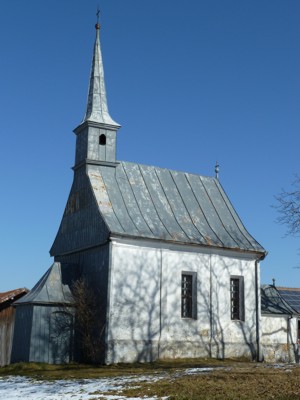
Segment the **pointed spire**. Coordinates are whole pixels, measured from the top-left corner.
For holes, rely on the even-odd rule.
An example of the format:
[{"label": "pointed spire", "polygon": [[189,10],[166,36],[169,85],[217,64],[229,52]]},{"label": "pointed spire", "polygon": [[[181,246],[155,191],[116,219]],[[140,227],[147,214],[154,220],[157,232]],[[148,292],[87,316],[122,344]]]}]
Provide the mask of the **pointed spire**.
[{"label": "pointed spire", "polygon": [[[86,113],[84,118],[82,122],[89,121],[106,124],[108,125],[112,125],[118,128],[120,125],[115,122],[110,116],[108,110],[105,86],[103,65],[102,60],[100,41],[100,26],[98,22],[95,26],[96,30],[96,38],[94,48],[92,67],[91,72],[89,86],[89,90],[87,106]],[[97,12],[97,20],[98,18],[99,12]]]}]

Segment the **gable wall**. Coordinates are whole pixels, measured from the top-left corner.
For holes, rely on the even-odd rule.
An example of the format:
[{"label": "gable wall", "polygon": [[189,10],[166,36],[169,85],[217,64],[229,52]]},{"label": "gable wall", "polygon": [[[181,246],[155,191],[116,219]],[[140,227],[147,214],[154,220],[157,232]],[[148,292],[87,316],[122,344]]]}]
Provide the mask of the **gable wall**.
[{"label": "gable wall", "polygon": [[102,218],[92,189],[84,167],[82,167],[75,172],[73,184],[69,196],[62,220],[56,237],[50,252],[51,256],[56,256],[77,251],[97,245],[106,241],[108,237],[108,230]]},{"label": "gable wall", "polygon": [[[209,356],[222,358],[227,357],[246,356],[253,359],[256,354],[255,269],[255,261],[245,257],[241,259],[232,253],[226,256],[224,251],[214,255],[200,248],[191,250],[165,248],[145,247],[113,242],[112,259],[110,275],[109,320],[107,335],[108,352],[106,362],[150,361],[158,358],[191,357],[204,357]],[[181,319],[181,277],[182,271],[196,272],[197,276],[197,319]],[[230,309],[230,275],[239,275],[244,277],[245,295],[245,322],[231,320]]]}]

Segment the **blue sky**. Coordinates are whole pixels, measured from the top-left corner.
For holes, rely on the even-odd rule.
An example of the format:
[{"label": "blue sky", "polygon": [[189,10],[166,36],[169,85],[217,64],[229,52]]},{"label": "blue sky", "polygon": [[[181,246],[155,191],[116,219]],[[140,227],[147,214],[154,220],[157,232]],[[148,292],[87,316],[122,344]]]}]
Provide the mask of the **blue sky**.
[{"label": "blue sky", "polygon": [[50,2],[37,0],[2,0],[0,4],[0,39],[1,53],[0,72],[1,147],[0,168],[1,173],[0,242],[0,292],[20,287],[32,287],[52,263],[49,251],[58,229],[72,182],[75,148],[75,136],[72,132],[84,116],[95,31],[96,11],[98,3],[101,10],[101,40],[110,115],[123,126],[118,135],[118,159],[212,176],[217,159],[220,165],[220,181],[249,232],[270,252],[261,265],[263,283],[270,283],[274,276],[278,285],[300,287],[300,273],[299,238],[284,237],[286,229],[276,223],[275,196],[283,188],[288,189],[299,169],[300,128],[300,0],[294,0],[100,0],[54,0]]}]

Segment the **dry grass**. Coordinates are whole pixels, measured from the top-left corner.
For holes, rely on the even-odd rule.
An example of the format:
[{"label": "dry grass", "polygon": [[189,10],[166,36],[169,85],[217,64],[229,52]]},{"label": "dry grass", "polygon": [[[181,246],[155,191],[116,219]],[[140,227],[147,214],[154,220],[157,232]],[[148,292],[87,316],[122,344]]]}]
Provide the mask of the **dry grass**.
[{"label": "dry grass", "polygon": [[136,396],[152,396],[156,395],[160,397],[168,395],[170,400],[230,400],[248,400],[261,399],[292,400],[300,399],[300,370],[298,366],[289,368],[279,369],[258,365],[248,366],[235,364],[228,368],[218,369],[211,373],[188,376],[184,376],[174,379],[171,377],[154,384],[145,384],[138,389],[127,390],[122,393],[133,397]]},{"label": "dry grass", "polygon": [[[162,397],[169,396],[169,400],[252,400],[258,399],[295,400],[300,399],[300,367],[296,365],[287,365],[279,367],[273,365],[242,362],[231,360],[222,361],[206,360],[173,360],[171,361],[157,362],[149,364],[126,364],[110,366],[65,365],[57,366],[42,364],[18,364],[0,368],[0,375],[23,375],[47,379],[95,378],[141,374],[164,374],[164,378],[157,382],[150,382],[138,383],[138,387],[125,389],[121,394],[133,397],[154,396]],[[188,368],[201,368],[204,367],[215,367],[214,371],[209,373],[192,375],[184,375],[184,371]]]}]

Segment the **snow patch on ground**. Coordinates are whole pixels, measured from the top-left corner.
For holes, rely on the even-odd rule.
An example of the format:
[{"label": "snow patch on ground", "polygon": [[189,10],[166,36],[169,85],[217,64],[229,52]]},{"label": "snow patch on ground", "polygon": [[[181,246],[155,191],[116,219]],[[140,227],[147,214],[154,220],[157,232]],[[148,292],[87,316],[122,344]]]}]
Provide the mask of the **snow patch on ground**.
[{"label": "snow patch on ground", "polygon": [[[14,400],[27,398],[25,400],[75,400],[104,399],[111,400],[120,399],[125,399],[130,400],[130,398],[121,395],[121,390],[128,386],[132,387],[131,382],[135,386],[140,382],[154,382],[163,378],[165,376],[138,376],[111,378],[92,379],[70,380],[42,381],[36,380],[29,378],[16,376],[0,377],[0,399]],[[112,395],[102,394],[113,391],[120,391],[119,395]],[[158,398],[147,398],[143,397],[143,399],[154,400]],[[134,400],[142,400],[142,398],[134,398]]]},{"label": "snow patch on ground", "polygon": [[[133,376],[109,378],[91,379],[43,381],[25,377],[16,376],[0,377],[0,399],[13,400],[23,399],[30,400],[90,400],[94,399],[117,400],[157,400],[157,397],[129,398],[121,394],[122,390],[127,387],[138,387],[139,383],[144,382],[156,382],[169,376],[165,373],[159,373],[154,375]],[[216,368],[191,368],[182,371],[178,371],[172,374],[174,378],[185,375],[208,373]],[[118,392],[118,394],[106,394],[110,392]],[[169,397],[164,397],[165,400]]]}]

